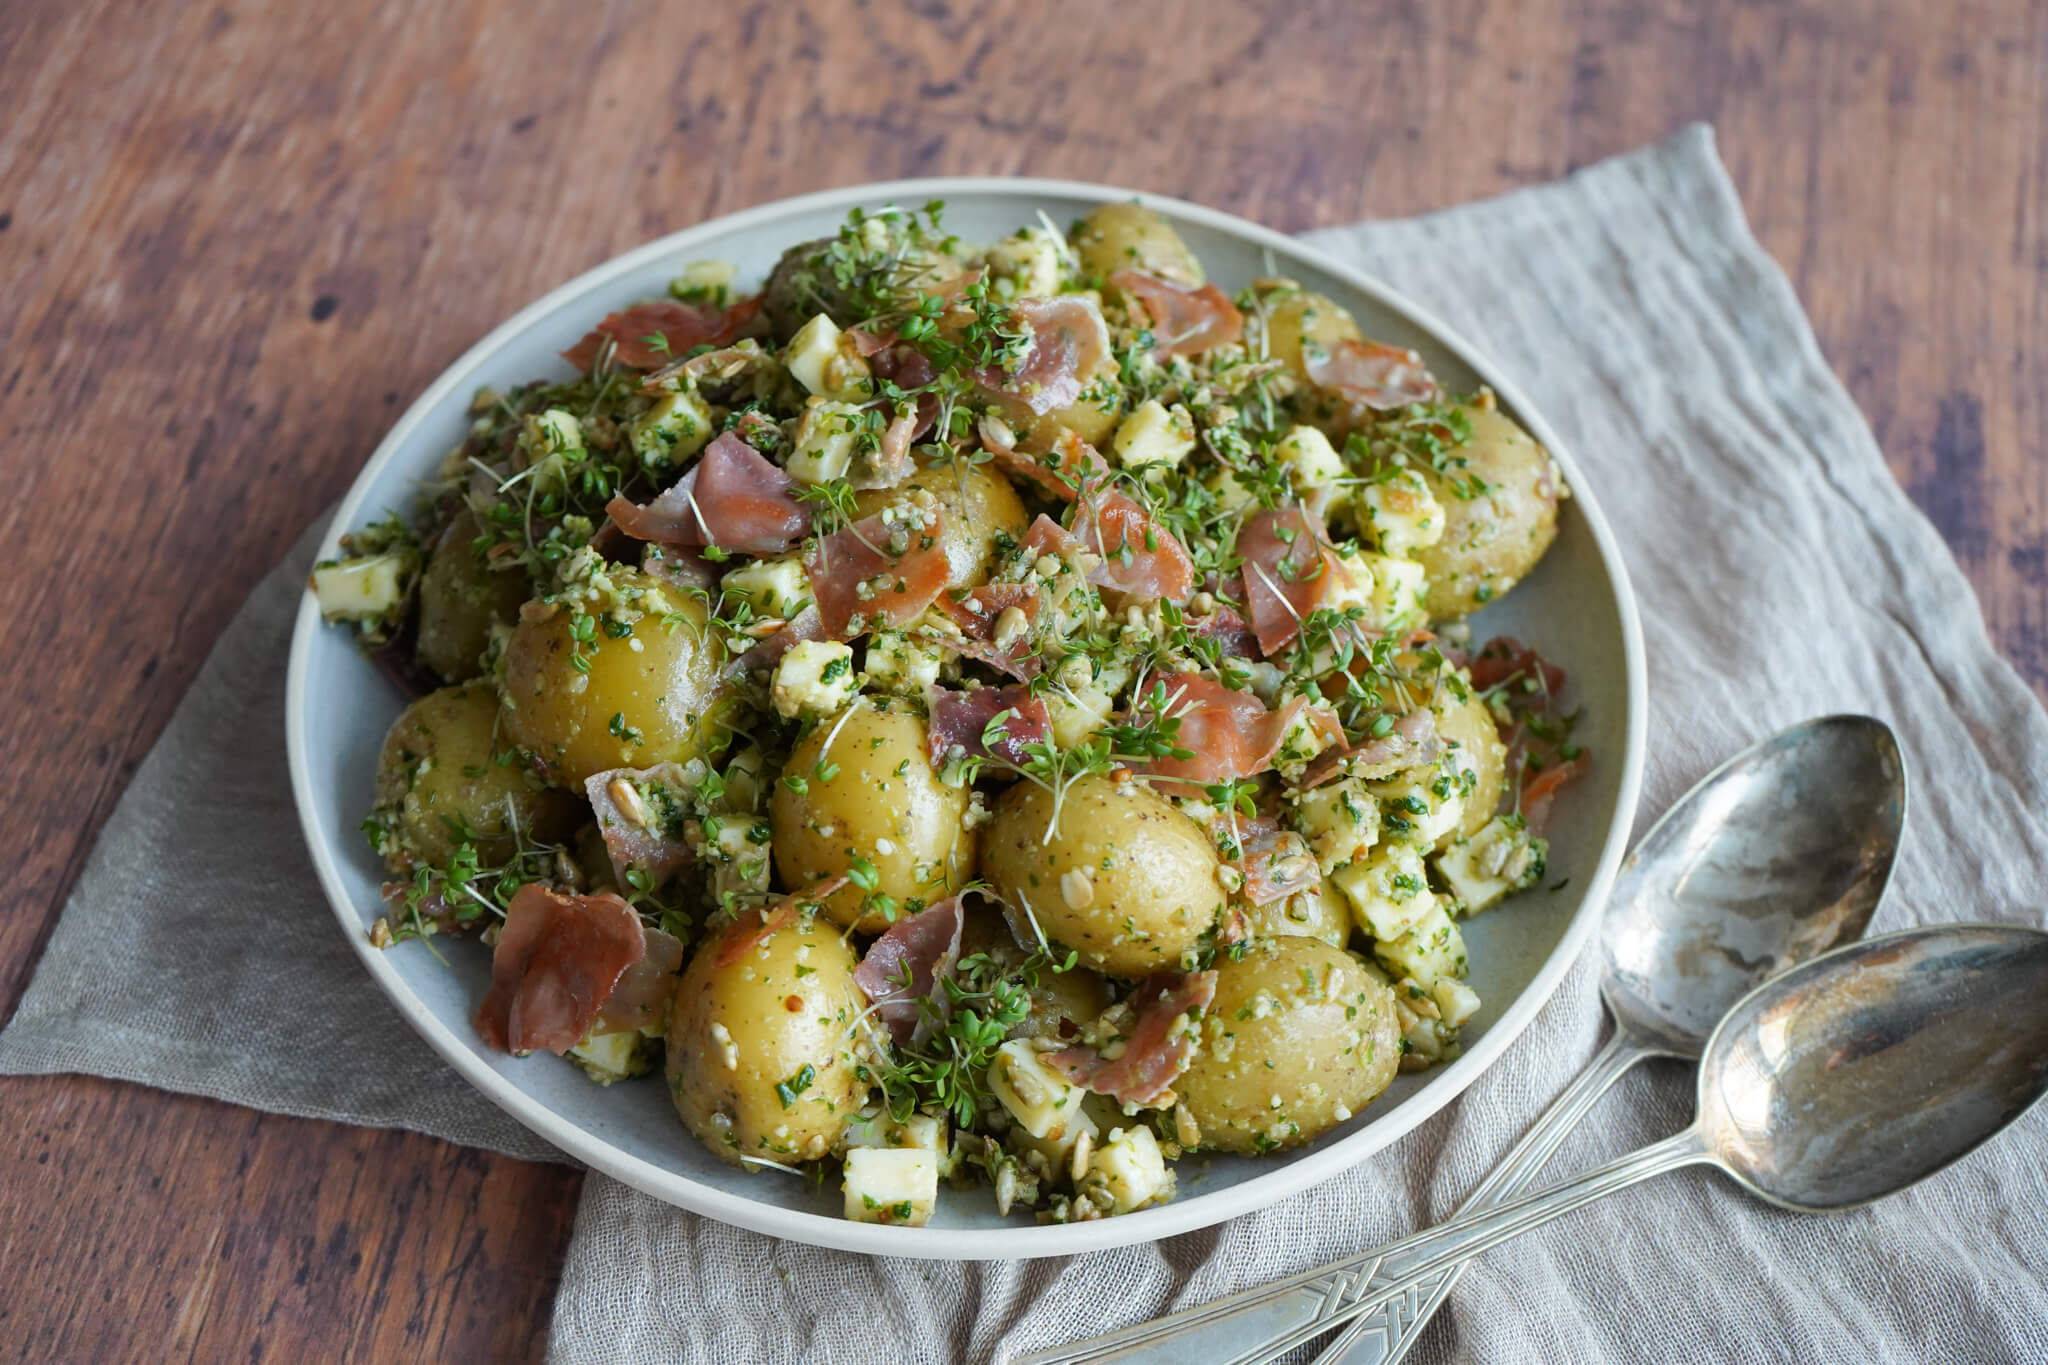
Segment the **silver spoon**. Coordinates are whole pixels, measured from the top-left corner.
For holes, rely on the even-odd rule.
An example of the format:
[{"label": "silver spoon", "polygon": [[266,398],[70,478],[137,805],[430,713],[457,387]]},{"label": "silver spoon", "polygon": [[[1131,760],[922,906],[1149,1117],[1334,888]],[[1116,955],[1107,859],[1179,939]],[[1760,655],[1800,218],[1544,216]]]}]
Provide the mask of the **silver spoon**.
[{"label": "silver spoon", "polygon": [[[1461,1213],[1494,1206],[1522,1192],[1596,1100],[1633,1065],[1653,1055],[1698,1056],[1713,1025],[1746,990],[1785,965],[1862,934],[1881,896],[1899,845],[1905,810],[1906,776],[1895,738],[1883,723],[1863,716],[1834,716],[1803,722],[1755,744],[1701,780],[1672,806],[1631,853],[1615,883],[1602,919],[1603,994],[1618,1023],[1609,1042],[1465,1201]],[[1356,1334],[1378,1328],[1387,1354],[1397,1354],[1449,1293],[1459,1266],[1372,1314],[1357,1313],[1357,1294],[1404,1281],[1358,1273],[1379,1259],[1367,1253],[1219,1300],[1217,1308],[1276,1300],[1274,1318],[1289,1327],[1325,1330],[1355,1315],[1357,1321],[1322,1354],[1333,1361]],[[1247,1352],[1240,1359],[1264,1359],[1271,1353]]]},{"label": "silver spoon", "polygon": [[[1691,1128],[1582,1176],[1490,1210],[1468,1213],[1378,1249],[1376,1258],[1404,1260],[1403,1281],[1432,1275],[1571,1210],[1659,1173],[1690,1165],[1714,1165],[1760,1199],[1797,1212],[1849,1209],[1907,1188],[1964,1156],[2017,1119],[2048,1091],[2048,933],[2016,926],[1962,925],[1918,928],[1850,944],[1791,968],[1743,997],[1710,1037],[1700,1067],[1697,1117]],[[1241,1343],[1297,1345],[1324,1329],[1317,1323],[1290,1337],[1260,1309],[1222,1301],[1020,1359],[1017,1365],[1111,1359],[1128,1360],[1242,1359]],[[1366,1312],[1407,1292],[1405,1282],[1362,1295],[1356,1306]]]},{"label": "silver spoon", "polygon": [[[1495,1207],[1521,1194],[1602,1094],[1637,1063],[1658,1055],[1697,1060],[1712,1029],[1736,1001],[1770,975],[1864,933],[1883,893],[1901,841],[1908,783],[1895,736],[1883,721],[1839,714],[1799,723],[1751,746],[1705,777],[1668,809],[1625,861],[1603,914],[1601,994],[1617,1024],[1607,1043],[1460,1206],[1461,1213]],[[1356,1313],[1327,1293],[1332,1277],[1300,1291],[1314,1294],[1326,1325],[1352,1318],[1317,1357],[1317,1365],[1393,1365],[1411,1348],[1464,1269],[1461,1264],[1411,1288],[1411,1293],[1372,1313]]]}]

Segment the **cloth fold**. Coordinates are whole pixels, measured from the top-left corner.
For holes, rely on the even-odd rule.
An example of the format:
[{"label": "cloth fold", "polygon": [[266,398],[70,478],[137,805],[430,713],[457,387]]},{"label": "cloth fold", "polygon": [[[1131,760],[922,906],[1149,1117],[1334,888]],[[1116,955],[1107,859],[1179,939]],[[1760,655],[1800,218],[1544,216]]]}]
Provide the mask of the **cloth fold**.
[{"label": "cloth fold", "polygon": [[[1812,713],[1862,709],[1896,727],[1916,785],[1904,853],[1876,928],[1963,918],[2042,923],[2048,850],[2048,715],[1990,644],[1969,587],[1934,531],[1891,480],[1867,428],[1825,363],[1788,283],[1753,239],[1705,127],[1557,183],[1419,219],[1322,231],[1307,240],[1380,276],[1436,312],[1514,374],[1572,446],[1624,545],[1646,626],[1653,712],[1640,828],[1713,763],[1753,739]],[[310,534],[238,615],[104,830],[0,1049],[0,1072],[85,1071],[302,1115],[409,1128],[534,1159],[561,1159],[460,1083],[383,1003],[340,939],[304,855],[279,749],[247,740],[280,733],[285,644],[313,543]],[[1590,962],[1581,962],[1527,1034],[1456,1103],[1355,1171],[1257,1214],[1167,1241],[1066,1260],[951,1264],[860,1257],[780,1242],[670,1209],[604,1177],[589,1176],[557,1303],[550,1356],[558,1361],[985,1361],[1187,1305],[1361,1249],[1446,1215],[1595,1049],[1604,1031]],[[1490,1252],[1471,1267],[1413,1358],[1419,1361],[2048,1359],[2048,1118],[2036,1114],[1935,1181],[1869,1209],[1823,1218],[1780,1213],[1701,1171],[1669,1176]],[[1662,1063],[1632,1075],[1596,1110],[1552,1168],[1561,1177],[1677,1129],[1691,1116],[1691,1068]]]}]

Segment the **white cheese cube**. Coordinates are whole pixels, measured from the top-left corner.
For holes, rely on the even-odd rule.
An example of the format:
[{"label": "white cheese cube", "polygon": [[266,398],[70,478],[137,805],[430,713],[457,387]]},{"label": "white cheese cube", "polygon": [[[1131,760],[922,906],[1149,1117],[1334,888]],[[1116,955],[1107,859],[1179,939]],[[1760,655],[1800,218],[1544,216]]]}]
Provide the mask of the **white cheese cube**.
[{"label": "white cheese cube", "polygon": [[1361,930],[1382,942],[1398,939],[1439,909],[1437,896],[1428,886],[1421,850],[1412,845],[1379,845],[1363,862],[1353,862],[1332,873],[1329,880],[1347,897]]},{"label": "white cheese cube", "polygon": [[531,415],[526,418],[522,436],[535,461],[550,455],[583,450],[585,444],[579,421],[570,411],[559,408],[549,408],[537,415]]},{"label": "white cheese cube", "polygon": [[1344,865],[1362,859],[1378,840],[1380,825],[1379,805],[1358,779],[1344,778],[1301,794],[1295,801],[1295,827],[1307,838],[1326,876]]},{"label": "white cheese cube", "polygon": [[827,315],[820,313],[800,328],[783,353],[783,364],[804,388],[812,394],[831,399],[855,401],[868,397],[873,389],[867,362],[845,341],[843,332]]},{"label": "white cheese cube", "polygon": [[1462,981],[1441,976],[1433,985],[1431,994],[1440,1011],[1440,1023],[1449,1028],[1459,1027],[1477,1013],[1482,1003],[1479,996]]},{"label": "white cheese cube", "polygon": [[854,1221],[922,1227],[936,1206],[940,1162],[931,1151],[911,1148],[858,1147],[845,1153],[843,1186],[845,1218]]},{"label": "white cheese cube", "polygon": [[800,555],[750,560],[727,572],[722,581],[723,592],[730,598],[748,602],[757,617],[792,618],[813,600],[809,578]]},{"label": "white cheese cube", "polygon": [[862,683],[869,690],[919,698],[923,698],[938,681],[944,660],[942,653],[933,646],[899,631],[879,630],[870,634],[866,642]]},{"label": "white cheese cube", "polygon": [[793,646],[778,663],[771,688],[771,701],[778,714],[791,719],[804,715],[824,716],[836,712],[852,697],[857,680],[851,647],[836,641],[804,641]]},{"label": "white cheese cube", "polygon": [[1340,456],[1326,435],[1314,426],[1294,425],[1275,446],[1274,455],[1287,469],[1290,484],[1301,493],[1329,487],[1345,477],[1346,469]]},{"label": "white cheese cube", "polygon": [[399,605],[404,595],[408,567],[405,557],[394,553],[344,559],[313,570],[310,585],[325,620],[379,621]]},{"label": "white cheese cube", "polygon": [[1193,419],[1186,409],[1178,404],[1170,408],[1151,398],[1133,410],[1118,427],[1112,439],[1111,448],[1123,466],[1130,468],[1156,464],[1176,466],[1196,447],[1196,437]]},{"label": "white cheese cube", "polygon": [[744,895],[765,893],[769,888],[772,866],[769,826],[764,818],[749,814],[729,814],[705,818],[708,860],[713,864],[712,893],[714,900],[722,903],[727,892]]},{"label": "white cheese cube", "polygon": [[1424,602],[1427,592],[1427,572],[1415,561],[1367,552],[1357,558],[1372,574],[1372,586],[1365,607],[1364,626],[1389,633],[1418,627],[1425,622]]},{"label": "white cheese cube", "polygon": [[1444,534],[1445,520],[1443,510],[1420,475],[1412,470],[1398,469],[1365,486],[1356,496],[1357,518],[1364,525],[1370,527],[1380,553],[1403,558],[1413,551],[1435,545]]},{"label": "white cheese cube", "polygon": [[941,1160],[942,1174],[949,1151],[949,1129],[945,1120],[922,1114],[914,1114],[899,1122],[884,1112],[856,1119],[847,1126],[842,1141],[845,1147],[905,1148],[931,1152]]},{"label": "white cheese cube", "polygon": [[1463,817],[1466,801],[1461,780],[1433,762],[1407,769],[1388,779],[1371,783],[1370,790],[1381,801],[1381,830],[1383,841],[1410,844],[1427,852],[1453,832]]},{"label": "white cheese cube", "polygon": [[737,275],[737,267],[732,263],[719,260],[701,260],[687,264],[679,276],[671,282],[670,292],[678,298],[686,300],[702,300],[721,305]]},{"label": "white cheese cube", "polygon": [[1465,975],[1467,964],[1466,951],[1460,930],[1440,905],[1432,905],[1430,911],[1416,922],[1408,932],[1390,941],[1383,940],[1375,945],[1375,954],[1395,977],[1409,976],[1426,990],[1432,991],[1439,981],[1460,979]]},{"label": "white cheese cube", "polygon": [[1218,510],[1226,514],[1233,514],[1256,506],[1258,501],[1250,485],[1240,478],[1234,470],[1225,467],[1220,469],[1208,479],[1207,486],[1217,500]]},{"label": "white cheese cube", "polygon": [[662,395],[645,413],[633,421],[629,429],[629,440],[644,466],[652,471],[669,468],[696,454],[709,442],[713,433],[712,417],[707,403],[693,388]]},{"label": "white cheese cube", "polygon": [[1375,596],[1375,579],[1365,553],[1340,544],[1332,557],[1331,580],[1322,605],[1326,610],[1341,611],[1354,607],[1359,608],[1369,619],[1376,615]]},{"label": "white cheese cube", "polygon": [[1533,884],[1543,873],[1546,849],[1542,840],[1535,839],[1516,821],[1498,816],[1467,839],[1453,841],[1437,857],[1434,865],[1467,916],[1490,909],[1508,896]]},{"label": "white cheese cube", "polygon": [[1059,293],[1063,278],[1062,251],[1059,239],[1042,227],[1025,227],[1015,234],[990,248],[986,257],[991,273],[996,279],[1009,282],[1009,297],[1049,297]]},{"label": "white cheese cube", "polygon": [[659,1036],[665,1030],[654,1028],[645,1030],[631,1029],[614,1032],[592,1033],[570,1049],[567,1055],[593,1082],[608,1086],[618,1081],[645,1074],[652,1069],[651,1038]]},{"label": "white cheese cube", "polygon": [[1031,1046],[1031,1040],[1017,1039],[1000,1045],[987,1073],[991,1091],[1020,1126],[1033,1137],[1061,1136],[1081,1113],[1082,1092],[1044,1062],[1043,1055]]},{"label": "white cheese cube", "polygon": [[[1341,735],[1341,729],[1327,709],[1313,703],[1300,709],[1284,733],[1275,755],[1275,767],[1285,776],[1292,778],[1299,777],[1309,761],[1333,743],[1332,735]],[[1326,717],[1326,723],[1320,726],[1316,723],[1318,716]]]},{"label": "white cheese cube", "polygon": [[1155,1136],[1148,1127],[1112,1128],[1105,1142],[1095,1150],[1089,1162],[1087,1181],[1111,1197],[1113,1213],[1127,1213],[1170,1196],[1173,1182]]},{"label": "white cheese cube", "polygon": [[851,465],[861,420],[860,409],[851,404],[815,397],[807,402],[796,429],[793,450],[785,462],[785,472],[798,483],[814,485],[846,477]]}]

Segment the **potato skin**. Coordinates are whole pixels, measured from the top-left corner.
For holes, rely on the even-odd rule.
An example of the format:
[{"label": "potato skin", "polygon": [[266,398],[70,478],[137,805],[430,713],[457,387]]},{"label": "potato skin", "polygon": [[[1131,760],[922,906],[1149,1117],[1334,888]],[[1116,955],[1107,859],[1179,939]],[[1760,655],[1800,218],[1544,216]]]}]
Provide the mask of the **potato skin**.
[{"label": "potato skin", "polygon": [[[1463,409],[1471,425],[1471,440],[1455,454],[1465,462],[1443,471],[1417,467],[1444,510],[1445,528],[1441,541],[1417,554],[1429,578],[1426,610],[1434,620],[1457,619],[1504,594],[1533,568],[1556,538],[1561,481],[1549,453],[1509,417],[1490,407],[1473,405]],[[1476,477],[1484,480],[1488,490],[1474,497],[1460,496],[1456,488]]]},{"label": "potato skin", "polygon": [[455,516],[434,545],[420,580],[417,652],[419,662],[449,683],[462,682],[481,673],[481,656],[488,643],[492,626],[516,622],[519,609],[531,594],[531,584],[522,570],[492,571],[479,562],[471,547],[480,530],[473,516],[466,509]]},{"label": "potato skin", "polygon": [[961,461],[924,467],[897,488],[862,491],[854,500],[858,517],[866,517],[882,510],[908,490],[926,490],[936,499],[944,516],[939,542],[948,560],[948,588],[974,587],[985,582],[993,562],[998,535],[1021,541],[1029,522],[1024,506],[1008,480],[994,469]]},{"label": "potato skin", "polygon": [[[1044,838],[1053,814],[1053,795],[1035,783],[1019,781],[1000,800],[984,835],[980,871],[1022,926],[1026,906],[1047,937],[1076,951],[1082,963],[1113,976],[1135,979],[1160,970],[1176,970],[1219,918],[1225,904],[1213,842],[1199,826],[1148,787],[1137,783],[1121,788],[1104,774],[1081,776],[1066,786],[1057,830],[1049,842]],[[1077,905],[1069,887],[1082,891]]]},{"label": "potato skin", "polygon": [[1486,824],[1499,806],[1506,784],[1506,747],[1490,710],[1476,691],[1467,689],[1465,699],[1460,702],[1448,684],[1441,693],[1436,706],[1436,727],[1440,737],[1460,745],[1452,754],[1454,763],[1473,774],[1472,785],[1458,826],[1440,841],[1439,848],[1460,837],[1469,837]]},{"label": "potato skin", "polygon": [[837,237],[825,237],[790,247],[782,253],[765,282],[763,292],[763,310],[776,340],[787,342],[805,323],[822,311],[843,327],[860,320],[824,262],[824,253],[837,242]]},{"label": "potato skin", "polygon": [[550,842],[567,834],[574,824],[577,804],[564,793],[544,789],[521,761],[500,762],[510,749],[493,743],[499,714],[496,693],[487,683],[474,682],[441,689],[413,701],[388,730],[380,757],[373,814],[385,831],[380,850],[390,871],[403,875],[418,867],[445,864],[460,841],[449,820],[484,836],[474,841],[478,857],[485,867],[506,862],[518,851],[514,827],[535,841]]},{"label": "potato skin", "polygon": [[1392,991],[1352,955],[1313,938],[1288,937],[1252,941],[1239,959],[1218,958],[1216,997],[1201,1021],[1201,1045],[1188,1069],[1174,1083],[1179,1100],[1198,1124],[1201,1147],[1250,1154],[1305,1144],[1362,1110],[1387,1087],[1399,1066],[1400,1036]]},{"label": "potato skin", "polygon": [[[783,773],[798,778],[806,789],[798,793],[785,780],[775,783],[769,804],[774,863],[781,885],[792,892],[848,871],[857,855],[873,864],[877,891],[907,909],[912,898],[931,905],[965,884],[975,863],[976,835],[963,827],[970,793],[939,781],[928,760],[926,721],[903,703],[861,697],[839,716],[819,723],[794,749]],[[879,910],[862,910],[868,892],[849,884],[822,902],[826,916],[866,933],[880,933],[890,922]],[[838,769],[828,781],[818,775],[821,758]]]},{"label": "potato skin", "polygon": [[[687,966],[676,993],[667,1035],[667,1077],[671,1098],[685,1127],[719,1157],[737,1165],[745,1155],[785,1162],[814,1160],[828,1154],[866,1098],[867,1088],[856,1073],[857,1043],[851,1028],[866,1003],[852,978],[858,958],[836,930],[824,923],[795,922],[770,934],[727,964],[721,961],[733,939],[758,932],[758,920],[750,916],[708,941]],[[814,1073],[790,1106],[785,1106],[775,1087],[795,1080],[807,1065]]]},{"label": "potato skin", "polygon": [[1082,220],[1071,240],[1085,274],[1101,280],[1120,270],[1137,269],[1187,286],[1198,286],[1206,281],[1201,263],[1172,226],[1155,211],[1135,202],[1124,201],[1101,205]]},{"label": "potato skin", "polygon": [[[562,609],[541,620],[522,620],[515,628],[504,654],[504,737],[530,752],[557,784],[576,788],[593,773],[621,766],[641,768],[665,761],[684,762],[714,749],[728,737],[727,710],[737,705],[721,676],[715,647],[701,633],[706,614],[701,603],[638,571],[620,568],[611,575],[624,593],[638,592],[638,604],[648,614],[634,625],[631,637],[612,639],[601,628],[582,648],[589,672],[580,674],[573,666],[572,613]],[[672,629],[662,621],[671,612],[682,618]]]},{"label": "potato skin", "polygon": [[1362,332],[1349,312],[1328,297],[1313,292],[1293,292],[1277,299],[1270,305],[1265,322],[1268,357],[1282,361],[1288,372],[1304,384],[1309,382],[1303,353],[1305,344],[1326,352],[1345,340],[1363,340]]}]

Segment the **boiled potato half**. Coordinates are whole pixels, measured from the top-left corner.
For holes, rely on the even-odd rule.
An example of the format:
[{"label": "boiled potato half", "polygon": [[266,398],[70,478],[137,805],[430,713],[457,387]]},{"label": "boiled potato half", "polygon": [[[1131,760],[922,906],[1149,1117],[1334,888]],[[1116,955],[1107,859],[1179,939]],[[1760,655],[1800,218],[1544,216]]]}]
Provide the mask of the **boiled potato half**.
[{"label": "boiled potato half", "polygon": [[1119,270],[1138,269],[1185,286],[1199,286],[1205,282],[1204,268],[1177,231],[1156,212],[1138,203],[1126,201],[1102,205],[1084,218],[1072,235],[1072,244],[1085,274],[1104,280]]},{"label": "boiled potato half", "polygon": [[1434,705],[1438,736],[1459,746],[1449,751],[1453,765],[1471,774],[1471,784],[1457,828],[1443,839],[1445,844],[1456,838],[1472,836],[1488,822],[1498,808],[1506,785],[1506,748],[1494,718],[1477,691],[1467,688],[1461,701],[1446,684]]},{"label": "boiled potato half", "polygon": [[1213,842],[1197,824],[1148,787],[1134,782],[1121,785],[1096,773],[1066,783],[1055,823],[1053,793],[1033,782],[1019,782],[1001,797],[984,837],[980,871],[1023,927],[1031,916],[1048,937],[1077,951],[1083,963],[1114,976],[1136,979],[1160,970],[1177,970],[1217,922],[1225,901]]},{"label": "boiled potato half", "polygon": [[855,498],[856,517],[864,518],[885,509],[909,490],[923,490],[935,497],[944,516],[939,539],[948,561],[948,588],[973,587],[985,582],[995,556],[997,537],[1021,540],[1030,522],[1024,507],[1010,483],[997,470],[960,461],[924,467],[896,488],[864,491]]},{"label": "boiled potato half", "polygon": [[1363,335],[1349,311],[1326,296],[1310,292],[1293,292],[1271,297],[1266,311],[1265,332],[1268,357],[1283,362],[1288,372],[1303,383],[1308,383],[1304,348],[1328,353],[1343,341],[1363,341]]},{"label": "boiled potato half", "polygon": [[373,813],[379,850],[391,871],[402,876],[419,867],[444,865],[462,841],[472,842],[482,866],[503,865],[518,851],[518,833],[535,842],[551,842],[566,835],[578,814],[576,802],[565,793],[546,789],[508,747],[497,744],[495,736],[499,713],[495,690],[486,683],[474,682],[437,690],[411,703],[389,730],[380,756]]},{"label": "boiled potato half", "polygon": [[1556,538],[1561,478],[1549,453],[1510,418],[1491,406],[1471,405],[1463,409],[1471,425],[1471,441],[1457,450],[1444,470],[1417,467],[1444,511],[1445,525],[1441,540],[1417,553],[1428,575],[1427,613],[1436,620],[1461,618],[1507,592],[1533,568]]},{"label": "boiled potato half", "polygon": [[709,940],[690,962],[676,991],[667,1038],[667,1078],[671,1096],[685,1127],[722,1159],[736,1164],[750,1156],[788,1164],[819,1159],[832,1149],[866,1100],[867,1087],[857,1074],[858,1043],[854,1022],[867,1003],[852,977],[858,957],[830,924],[796,922],[749,942],[761,923],[750,914]]},{"label": "boiled potato half", "polygon": [[475,555],[472,544],[479,534],[478,523],[466,509],[453,518],[436,543],[420,579],[417,654],[420,662],[450,683],[464,681],[482,672],[481,659],[495,624],[512,625],[532,590],[526,572],[516,567],[497,572],[486,567]]},{"label": "boiled potato half", "polygon": [[826,916],[864,932],[880,932],[891,922],[884,907],[871,898],[885,895],[902,911],[914,900],[930,905],[953,893],[971,877],[975,859],[976,833],[963,827],[970,793],[939,781],[928,760],[926,721],[903,703],[861,697],[836,716],[822,721],[796,746],[770,799],[773,857],[782,886],[794,891],[850,871],[861,858],[875,870],[874,888],[847,885],[822,902]]},{"label": "boiled potato half", "polygon": [[1391,989],[1356,957],[1317,939],[1289,937],[1253,941],[1236,960],[1218,957],[1216,997],[1202,1019],[1200,1047],[1188,1069],[1174,1083],[1180,1101],[1198,1126],[1200,1146],[1241,1153],[1265,1153],[1308,1142],[1361,1111],[1389,1085],[1399,1065],[1401,1036]]},{"label": "boiled potato half", "polygon": [[504,657],[504,737],[533,754],[556,783],[575,788],[594,773],[617,767],[645,768],[664,761],[684,762],[714,751],[729,738],[727,717],[737,703],[720,677],[718,649],[706,631],[704,604],[637,570],[617,568],[611,574],[620,591],[646,614],[631,625],[631,634],[616,638],[597,621],[587,642],[575,639],[575,614],[565,607],[542,619],[522,620],[513,632]]}]

